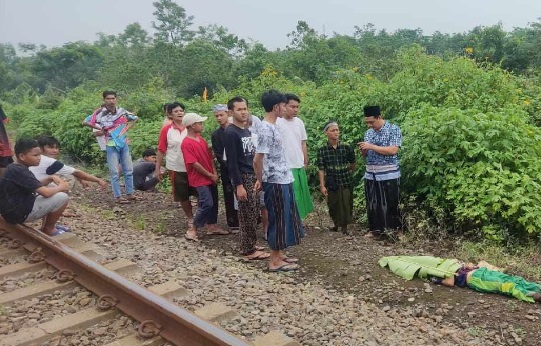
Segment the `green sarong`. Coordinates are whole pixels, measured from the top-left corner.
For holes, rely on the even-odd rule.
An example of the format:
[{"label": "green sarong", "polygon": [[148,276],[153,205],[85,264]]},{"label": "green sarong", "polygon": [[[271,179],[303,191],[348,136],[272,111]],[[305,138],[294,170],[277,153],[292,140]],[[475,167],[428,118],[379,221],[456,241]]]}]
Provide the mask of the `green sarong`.
[{"label": "green sarong", "polygon": [[527,302],[535,302],[531,295],[535,293],[541,293],[541,285],[527,281],[523,278],[519,276],[513,276],[497,271],[490,270],[484,267],[482,267],[473,272],[467,283],[469,288],[480,292],[491,293],[500,293]]},{"label": "green sarong", "polygon": [[328,191],[327,201],[329,213],[333,221],[335,227],[346,227],[352,221],[353,201],[353,194],[351,189],[339,186],[337,191]]},{"label": "green sarong", "polygon": [[307,177],[306,172],[304,168],[297,168],[291,170],[294,178],[293,187],[296,202],[301,219],[303,219],[314,209],[308,185]]}]

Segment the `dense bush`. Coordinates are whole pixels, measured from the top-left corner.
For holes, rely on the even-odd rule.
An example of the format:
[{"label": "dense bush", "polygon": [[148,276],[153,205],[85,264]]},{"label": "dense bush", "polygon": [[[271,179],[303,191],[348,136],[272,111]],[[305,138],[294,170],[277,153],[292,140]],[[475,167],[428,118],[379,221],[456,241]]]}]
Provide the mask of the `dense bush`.
[{"label": "dense bush", "polygon": [[537,236],[541,235],[541,197],[538,192],[541,185],[541,148],[538,144],[541,139],[541,130],[527,122],[526,113],[511,107],[494,112],[483,112],[453,108],[442,109],[426,105],[407,114],[402,125],[405,143],[401,157],[404,187],[407,193],[423,196],[437,205],[443,206],[453,217],[461,230],[482,230],[487,237],[500,241],[508,234],[519,235],[529,233]]}]

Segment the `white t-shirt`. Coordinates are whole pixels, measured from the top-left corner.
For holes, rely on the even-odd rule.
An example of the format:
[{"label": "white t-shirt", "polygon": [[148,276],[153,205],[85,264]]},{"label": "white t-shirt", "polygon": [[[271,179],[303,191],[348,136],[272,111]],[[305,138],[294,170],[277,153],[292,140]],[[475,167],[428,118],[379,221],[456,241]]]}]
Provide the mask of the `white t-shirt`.
[{"label": "white t-shirt", "polygon": [[282,135],[283,144],[288,165],[290,169],[300,168],[304,167],[304,157],[302,149],[302,141],[307,141],[307,135],[304,123],[298,117],[294,117],[290,121],[283,118],[277,118],[276,124]]},{"label": "white t-shirt", "polygon": [[41,155],[40,165],[36,166],[30,166],[29,169],[39,181],[52,175],[58,175],[63,176],[72,175],[76,169],[52,158],[44,155]]},{"label": "white t-shirt", "polygon": [[187,129],[177,127],[172,121],[171,123],[163,127],[160,133],[158,144],[158,150],[163,153],[165,153],[166,168],[169,170],[179,172],[186,172],[186,168],[183,154],[181,150],[181,144],[187,135]]},{"label": "white t-shirt", "polygon": [[251,115],[251,119],[252,123],[251,126],[247,129],[251,132],[251,136],[254,147],[257,148],[258,135],[257,132],[258,127],[261,125],[261,121],[257,116],[253,115]]}]

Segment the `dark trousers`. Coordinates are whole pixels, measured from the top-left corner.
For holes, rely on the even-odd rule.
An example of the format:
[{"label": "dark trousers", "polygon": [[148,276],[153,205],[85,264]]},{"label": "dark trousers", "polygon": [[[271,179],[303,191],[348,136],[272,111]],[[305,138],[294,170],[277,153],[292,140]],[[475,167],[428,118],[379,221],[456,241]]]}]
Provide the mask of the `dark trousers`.
[{"label": "dark trousers", "polygon": [[135,187],[136,190],[144,191],[148,191],[154,189],[154,188],[159,182],[156,177],[150,178],[152,179],[147,180],[141,184],[136,186]]},{"label": "dark trousers", "polygon": [[227,170],[222,168],[221,171],[221,176],[224,199],[226,218],[227,223],[230,228],[238,228],[239,226],[238,212],[235,209],[234,195],[235,193],[234,188],[231,183]]},{"label": "dark trousers", "polygon": [[402,224],[401,215],[399,207],[399,178],[395,179],[380,181],[365,179],[365,195],[366,199],[369,228],[372,233],[379,234],[387,230],[390,231],[402,230]]},{"label": "dark trousers", "polygon": [[193,224],[198,230],[207,224],[216,224],[218,215],[218,193],[216,185],[212,184],[212,185],[197,187],[196,188],[198,195],[198,207],[194,219]]}]

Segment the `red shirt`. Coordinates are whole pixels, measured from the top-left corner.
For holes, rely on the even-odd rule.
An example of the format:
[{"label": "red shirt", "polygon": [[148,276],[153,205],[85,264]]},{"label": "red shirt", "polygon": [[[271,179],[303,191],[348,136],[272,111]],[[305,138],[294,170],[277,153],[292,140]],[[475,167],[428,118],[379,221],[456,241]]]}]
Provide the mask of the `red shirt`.
[{"label": "red shirt", "polygon": [[212,157],[208,146],[205,140],[201,136],[197,136],[198,140],[188,137],[184,138],[181,144],[181,148],[186,166],[188,178],[188,182],[191,187],[195,187],[206,186],[214,184],[212,180],[196,171],[193,167],[193,164],[197,162],[203,166],[208,172],[214,174],[214,171],[212,163]]}]

